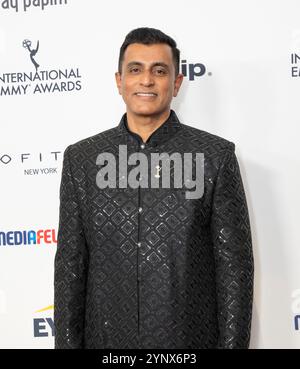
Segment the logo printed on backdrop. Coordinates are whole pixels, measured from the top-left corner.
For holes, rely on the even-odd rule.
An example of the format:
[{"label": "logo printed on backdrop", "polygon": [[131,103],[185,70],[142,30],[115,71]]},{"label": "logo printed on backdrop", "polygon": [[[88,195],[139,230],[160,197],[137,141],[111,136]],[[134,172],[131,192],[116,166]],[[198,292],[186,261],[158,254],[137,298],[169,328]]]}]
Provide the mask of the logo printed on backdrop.
[{"label": "logo printed on backdrop", "polygon": [[300,54],[292,53],[291,56],[291,76],[294,77],[300,77]]},{"label": "logo printed on backdrop", "polygon": [[294,330],[299,331],[300,331],[300,289],[299,289],[292,291],[292,295],[293,301],[291,307],[291,308],[293,315],[293,322]]},{"label": "logo printed on backdrop", "polygon": [[59,92],[62,93],[67,93],[75,91],[80,91],[82,88],[79,68],[62,68],[47,70],[37,70],[40,66],[35,59],[35,57],[39,49],[40,43],[38,40],[35,48],[32,48],[32,40],[26,39],[22,41],[22,46],[29,52],[30,60],[35,69],[35,72],[14,72],[0,73],[0,96],[10,96],[36,94],[43,94]]},{"label": "logo printed on backdrop", "polygon": [[[200,63],[198,63],[194,64],[190,63],[188,65],[186,60],[182,60],[181,63],[181,73],[191,81],[195,81],[195,77],[199,77],[204,76],[206,72],[206,68],[204,64]],[[210,71],[208,74],[209,75],[211,75]]]},{"label": "logo printed on backdrop", "polygon": [[11,160],[12,160],[10,156],[6,154],[2,155],[0,158],[0,162],[4,163],[2,164],[7,164],[11,162]]},{"label": "logo printed on backdrop", "polygon": [[298,29],[297,29],[292,32],[291,43],[290,47],[292,52],[291,52],[290,56],[291,68],[291,77],[300,77],[300,53],[295,52],[296,50],[300,50],[300,30]]},{"label": "logo printed on backdrop", "polygon": [[36,69],[36,72],[39,67],[39,63],[38,65],[36,61],[35,61],[34,57],[36,54],[39,48],[39,41],[37,41],[37,45],[36,49],[31,49],[31,44],[32,44],[30,40],[24,40],[23,43],[23,47],[27,49],[28,50],[30,54],[30,58]]},{"label": "logo printed on backdrop", "polygon": [[47,245],[57,245],[56,229],[40,229],[36,231],[35,230],[9,231],[8,232],[0,231],[0,246],[23,246],[42,245],[40,244]]},{"label": "logo printed on backdrop", "polygon": [[[17,164],[22,166],[23,174],[28,176],[47,175],[58,174],[58,167],[49,166],[45,167],[36,167],[35,165],[40,163],[44,164],[46,159],[48,165],[50,165],[54,162],[57,163],[59,158],[58,157],[61,151],[53,151],[49,153],[23,153],[19,154],[14,157],[12,154],[4,153],[0,153],[0,166],[6,166],[17,161]],[[23,169],[24,164],[28,165],[29,162],[33,167],[29,168]]]},{"label": "logo printed on backdrop", "polygon": [[[33,333],[34,337],[40,338],[41,337],[45,337],[54,336],[54,321],[52,317],[42,317],[38,318],[33,318]],[[53,304],[49,306],[34,312],[37,314],[37,313],[41,313],[47,311],[52,311],[54,308]]]},{"label": "logo printed on backdrop", "polygon": [[49,6],[62,5],[67,5],[67,0],[2,0],[1,5],[2,9],[7,10],[14,10],[17,12],[22,11],[26,12],[29,8],[38,8],[41,10],[46,10],[44,9],[51,7]]}]

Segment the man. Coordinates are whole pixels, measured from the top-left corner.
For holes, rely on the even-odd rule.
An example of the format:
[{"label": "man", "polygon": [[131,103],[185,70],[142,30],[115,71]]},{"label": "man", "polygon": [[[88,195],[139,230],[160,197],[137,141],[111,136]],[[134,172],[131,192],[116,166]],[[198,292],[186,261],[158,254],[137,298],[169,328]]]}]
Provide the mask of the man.
[{"label": "man", "polygon": [[[57,251],[55,259],[55,348],[247,348],[249,344],[251,319],[253,286],[253,262],[250,227],[245,195],[233,143],[215,135],[180,123],[174,111],[170,107],[172,99],[178,94],[183,77],[179,72],[179,52],[173,39],[156,29],[139,28],[128,34],[121,48],[116,83],[126,105],[126,111],[118,126],[69,146],[65,149],[60,196],[60,214]],[[198,184],[192,179],[197,175],[200,190],[191,191],[191,184]],[[202,188],[199,174],[202,167]]]}]

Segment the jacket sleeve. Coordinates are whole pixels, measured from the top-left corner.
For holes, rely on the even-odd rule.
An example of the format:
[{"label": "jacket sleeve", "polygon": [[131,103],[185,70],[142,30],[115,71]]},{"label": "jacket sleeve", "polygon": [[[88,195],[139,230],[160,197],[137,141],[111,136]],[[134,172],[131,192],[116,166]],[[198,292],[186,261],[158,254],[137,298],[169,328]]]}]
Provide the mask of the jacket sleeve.
[{"label": "jacket sleeve", "polygon": [[68,146],[64,153],[63,166],[60,188],[59,226],[58,231],[57,248],[54,265],[54,314],[55,336],[55,348],[82,348],[83,344],[83,340],[85,300],[85,292],[87,261],[87,256],[86,245],[78,198],[76,191],[76,181],[72,175],[69,157],[72,146]]},{"label": "jacket sleeve", "polygon": [[238,162],[234,151],[235,147],[234,143],[230,143],[230,147],[225,152],[218,173],[213,200],[213,208],[211,222],[211,228],[213,240],[216,269],[216,282],[218,309],[219,336],[218,343],[218,348],[248,348],[250,339],[253,291],[253,277],[254,271],[251,232],[249,217],[246,199]]}]

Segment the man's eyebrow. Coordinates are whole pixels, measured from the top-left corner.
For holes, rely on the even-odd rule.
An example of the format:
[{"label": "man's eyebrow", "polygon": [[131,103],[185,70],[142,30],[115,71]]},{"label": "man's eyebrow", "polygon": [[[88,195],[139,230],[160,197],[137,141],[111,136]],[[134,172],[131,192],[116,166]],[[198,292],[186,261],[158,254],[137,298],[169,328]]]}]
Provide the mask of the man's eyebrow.
[{"label": "man's eyebrow", "polygon": [[[161,62],[157,61],[159,62],[155,62],[150,65],[151,67],[152,69],[152,67],[161,66],[167,69],[169,69],[169,68],[168,64],[164,63],[165,62]],[[132,61],[127,64],[127,68],[129,68],[134,65],[136,65],[143,66],[144,64],[144,63],[137,61]]]},{"label": "man's eyebrow", "polygon": [[137,61],[131,61],[133,62],[129,62],[127,65],[127,67],[129,67],[135,65],[142,65],[142,63]]},{"label": "man's eyebrow", "polygon": [[152,64],[152,67],[159,66],[161,66],[167,69],[169,69],[169,65],[163,62],[156,62]]}]

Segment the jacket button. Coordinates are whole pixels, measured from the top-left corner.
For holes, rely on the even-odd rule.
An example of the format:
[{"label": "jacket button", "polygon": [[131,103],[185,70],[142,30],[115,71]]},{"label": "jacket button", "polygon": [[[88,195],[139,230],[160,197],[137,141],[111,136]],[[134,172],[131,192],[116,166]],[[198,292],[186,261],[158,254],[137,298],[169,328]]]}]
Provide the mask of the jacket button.
[{"label": "jacket button", "polygon": [[141,146],[141,149],[143,149],[145,148],[145,144],[141,144],[140,148]]},{"label": "jacket button", "polygon": [[139,207],[139,209],[138,209],[140,213],[141,213],[143,209],[141,208],[143,207]]},{"label": "jacket button", "polygon": [[141,242],[139,242],[137,243],[138,247],[141,247]]},{"label": "jacket button", "polygon": [[108,321],[105,321],[104,323],[104,327],[108,327]]}]

